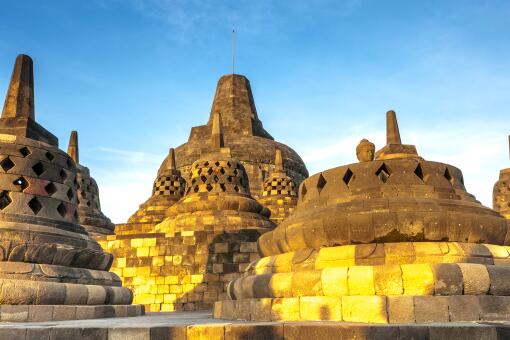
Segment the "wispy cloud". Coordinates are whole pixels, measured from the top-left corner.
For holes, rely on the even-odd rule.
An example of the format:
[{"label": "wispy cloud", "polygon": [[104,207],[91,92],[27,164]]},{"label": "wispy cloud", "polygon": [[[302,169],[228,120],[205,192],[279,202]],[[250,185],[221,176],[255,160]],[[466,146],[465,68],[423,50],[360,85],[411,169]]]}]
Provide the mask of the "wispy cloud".
[{"label": "wispy cloud", "polygon": [[112,158],[118,161],[121,161],[129,163],[146,163],[157,164],[162,162],[162,156],[158,154],[152,154],[144,152],[138,151],[126,150],[104,147],[98,147],[99,151],[108,154],[108,159],[112,160]]}]

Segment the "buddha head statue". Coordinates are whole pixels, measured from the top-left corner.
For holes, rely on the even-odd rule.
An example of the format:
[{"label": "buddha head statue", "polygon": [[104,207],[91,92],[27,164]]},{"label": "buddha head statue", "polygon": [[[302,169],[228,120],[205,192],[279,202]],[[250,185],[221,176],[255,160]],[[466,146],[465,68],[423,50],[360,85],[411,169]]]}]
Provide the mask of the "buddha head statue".
[{"label": "buddha head statue", "polygon": [[375,145],[366,139],[362,139],[356,148],[356,155],[359,161],[362,162],[372,161],[374,160],[375,150]]}]

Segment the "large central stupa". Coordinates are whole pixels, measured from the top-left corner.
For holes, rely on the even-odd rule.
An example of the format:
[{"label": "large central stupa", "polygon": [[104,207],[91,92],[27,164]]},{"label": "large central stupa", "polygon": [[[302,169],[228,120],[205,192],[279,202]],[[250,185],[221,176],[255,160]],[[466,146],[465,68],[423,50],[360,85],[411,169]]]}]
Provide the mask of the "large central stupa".
[{"label": "large central stupa", "polygon": [[229,319],[278,320],[339,320],[355,322],[406,323],[493,320],[510,320],[510,283],[509,226],[507,220],[497,212],[481,205],[465,188],[461,171],[451,165],[424,160],[413,145],[402,145],[394,111],[387,113],[387,145],[374,154],[374,145],[366,140],[362,141],[356,151],[361,162],[333,168],[311,176],[300,185],[297,209],[275,229],[261,236],[258,242],[261,259],[251,264],[245,275],[229,284],[229,300],[216,303],[214,316]]}]

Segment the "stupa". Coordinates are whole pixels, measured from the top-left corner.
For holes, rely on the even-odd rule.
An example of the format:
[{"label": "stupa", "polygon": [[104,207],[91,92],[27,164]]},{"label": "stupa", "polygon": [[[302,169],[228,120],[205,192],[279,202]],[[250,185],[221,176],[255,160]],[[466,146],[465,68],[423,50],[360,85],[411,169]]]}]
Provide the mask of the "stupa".
[{"label": "stupa", "polygon": [[29,56],[19,55],[16,60],[0,121],[0,260],[0,313],[2,321],[41,321],[135,315],[143,313],[141,306],[128,306],[132,300],[132,291],[122,287],[118,276],[108,272],[112,262],[112,255],[103,251],[78,222],[76,181],[77,173],[76,164],[70,156],[58,148],[58,139],[35,121],[34,100],[33,63]]},{"label": "stupa", "polygon": [[166,165],[159,170],[156,179],[153,184],[152,196],[138,208],[140,209],[128,219],[128,224],[137,223],[145,223],[156,224],[163,221],[167,209],[178,201],[184,194],[186,183],[185,179],[181,176],[181,172],[176,169],[175,152],[173,148],[170,148],[168,158],[166,158]]},{"label": "stupa", "polygon": [[263,192],[259,202],[269,209],[271,213],[270,218],[275,224],[279,224],[293,212],[297,202],[297,194],[292,179],[285,173],[281,151],[277,148],[275,155],[275,165],[271,174],[264,182]]},{"label": "stupa", "polygon": [[[249,81],[245,76],[236,74],[223,75],[218,82],[208,122],[206,125],[192,127],[188,142],[176,148],[177,168],[185,173],[189,172],[193,163],[203,154],[214,151],[209,141],[214,114],[221,113],[223,124],[225,144],[229,146],[233,157],[238,159],[243,165],[247,173],[250,184],[250,191],[252,196],[257,199],[261,197],[263,190],[263,184],[274,166],[274,157],[276,149],[281,150],[285,162],[287,175],[298,185],[309,175],[305,165],[299,155],[291,148],[274,140],[272,136],[265,130],[261,121],[259,120]],[[160,167],[164,169],[166,159]]]},{"label": "stupa", "polygon": [[374,154],[368,141],[362,143],[358,155],[360,162],[323,171],[303,181],[299,189],[299,199],[295,212],[272,231],[259,237],[258,246],[262,258],[251,264],[243,277],[232,281],[228,289],[230,299],[215,303],[214,314],[217,318],[259,320],[330,320],[372,323],[408,323],[510,320],[510,287],[509,226],[507,220],[497,212],[481,205],[465,188],[461,171],[451,165],[424,160],[413,145],[405,145],[401,143],[395,112],[387,112],[387,145]]},{"label": "stupa", "polygon": [[[493,209],[497,211],[507,218],[510,218],[510,168],[507,168],[500,170],[499,180],[495,183],[493,190]],[[510,144],[510,135],[509,137],[509,146]]]},{"label": "stupa", "polygon": [[78,217],[79,223],[87,230],[90,235],[102,235],[113,234],[115,225],[101,211],[98,186],[95,180],[90,175],[90,170],[86,167],[80,164],[79,159],[78,132],[72,130],[70,137],[67,154],[74,160],[77,169],[76,186],[77,191]]}]

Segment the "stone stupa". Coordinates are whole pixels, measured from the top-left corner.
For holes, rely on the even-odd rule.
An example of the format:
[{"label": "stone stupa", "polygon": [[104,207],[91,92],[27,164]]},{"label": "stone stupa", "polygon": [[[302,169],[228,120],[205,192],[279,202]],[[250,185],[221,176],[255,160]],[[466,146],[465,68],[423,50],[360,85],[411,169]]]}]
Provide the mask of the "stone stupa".
[{"label": "stone stupa", "polygon": [[104,235],[113,234],[115,225],[102,213],[99,198],[99,189],[97,183],[90,175],[90,170],[86,167],[80,164],[79,159],[78,132],[72,130],[70,137],[67,154],[74,160],[77,170],[76,185],[77,193],[78,215],[79,223],[85,227],[89,234],[94,236],[99,235]]},{"label": "stone stupa", "polygon": [[163,221],[167,209],[178,201],[184,194],[186,183],[185,179],[181,176],[181,172],[176,169],[175,152],[173,148],[170,148],[168,158],[167,156],[165,166],[159,169],[158,173],[153,185],[152,195],[147,201],[140,205],[139,210],[129,218],[127,229],[129,229],[129,224],[146,223],[153,225]]},{"label": "stone stupa", "polygon": [[509,224],[501,214],[480,204],[465,188],[461,171],[451,165],[425,160],[418,155],[415,146],[401,144],[395,112],[391,111],[387,113],[387,145],[374,155],[370,142],[363,142],[358,151],[361,162],[326,170],[308,178],[300,186],[298,204],[294,213],[275,229],[261,236],[258,242],[261,259],[251,264],[244,276],[231,282],[228,290],[230,299],[215,304],[214,315],[219,318],[257,320],[330,320],[372,323],[408,323],[510,320],[510,252]]},{"label": "stone stupa", "polygon": [[281,150],[277,149],[275,155],[275,165],[273,170],[269,177],[264,181],[263,192],[259,201],[270,210],[271,214],[270,218],[275,224],[279,224],[293,212],[297,202],[297,193],[293,181],[286,173],[284,169]]},{"label": "stone stupa", "polygon": [[[495,183],[493,190],[493,209],[499,212],[508,219],[510,218],[510,168],[507,168],[500,170],[499,180]],[[509,137],[509,147],[510,145],[510,135]]]},{"label": "stone stupa", "polygon": [[35,121],[33,67],[32,59],[25,55],[19,55],[16,60],[0,121],[0,257],[0,313],[2,321],[41,321],[137,315],[143,312],[140,306],[128,306],[132,300],[132,291],[122,287],[118,276],[108,272],[112,262],[112,255],[103,251],[78,222],[76,181],[77,171],[76,164],[68,154],[58,148],[58,139]]}]

